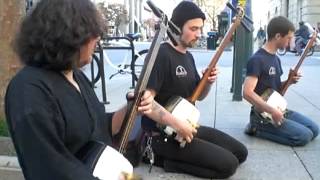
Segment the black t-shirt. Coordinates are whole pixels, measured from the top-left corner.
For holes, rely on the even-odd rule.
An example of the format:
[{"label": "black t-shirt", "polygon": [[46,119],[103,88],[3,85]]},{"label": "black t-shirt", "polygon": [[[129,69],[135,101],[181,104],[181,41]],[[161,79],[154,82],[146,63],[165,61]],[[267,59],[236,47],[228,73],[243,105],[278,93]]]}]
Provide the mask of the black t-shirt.
[{"label": "black t-shirt", "polygon": [[279,91],[281,86],[281,78],[280,78],[283,73],[280,60],[278,56],[277,55],[268,53],[265,49],[261,48],[256,52],[256,53],[252,55],[247,64],[247,76],[254,76],[258,78],[258,81],[256,87],[254,91],[259,95],[261,95],[267,88],[271,88],[277,91]]},{"label": "black t-shirt", "polygon": [[104,105],[100,103],[84,74],[76,69],[74,72],[74,76],[81,90],[81,94],[61,73],[45,70],[33,67],[26,66],[13,78],[8,87],[5,102],[6,116],[10,126],[11,133],[18,157],[21,166],[26,180],[75,180],[91,180],[95,179],[88,168],[74,156],[88,141],[95,140],[101,141],[107,144],[111,145],[111,122],[112,114],[106,114]]},{"label": "black t-shirt", "polygon": [[[199,75],[196,69],[194,59],[190,52],[182,53],[177,51],[168,43],[163,43],[160,47],[153,69],[148,82],[147,88],[155,90],[157,94],[155,100],[159,103],[164,106],[167,102],[172,96],[180,96],[186,98],[191,96],[198,83],[200,79]],[[143,117],[142,122],[143,126],[153,129],[155,128],[155,122],[151,120],[146,117]]]}]

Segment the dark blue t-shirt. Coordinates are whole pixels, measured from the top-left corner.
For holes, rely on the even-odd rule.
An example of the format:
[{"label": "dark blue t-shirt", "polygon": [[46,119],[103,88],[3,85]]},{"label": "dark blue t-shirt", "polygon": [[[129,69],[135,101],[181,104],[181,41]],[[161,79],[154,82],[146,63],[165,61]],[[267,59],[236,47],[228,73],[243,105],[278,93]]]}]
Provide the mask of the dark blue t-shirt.
[{"label": "dark blue t-shirt", "polygon": [[254,76],[258,78],[258,81],[256,87],[254,91],[259,95],[261,95],[267,88],[271,88],[279,92],[281,85],[281,78],[280,78],[283,73],[280,60],[278,56],[277,55],[268,53],[265,49],[261,48],[256,52],[256,53],[252,55],[247,64],[247,76]]}]

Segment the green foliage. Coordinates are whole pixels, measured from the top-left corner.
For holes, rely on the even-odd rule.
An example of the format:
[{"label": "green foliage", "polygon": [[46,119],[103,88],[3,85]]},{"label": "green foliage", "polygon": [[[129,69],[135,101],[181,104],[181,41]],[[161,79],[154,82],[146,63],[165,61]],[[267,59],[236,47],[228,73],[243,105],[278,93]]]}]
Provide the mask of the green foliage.
[{"label": "green foliage", "polygon": [[10,137],[9,136],[9,132],[7,124],[5,120],[4,119],[0,119],[0,136]]}]

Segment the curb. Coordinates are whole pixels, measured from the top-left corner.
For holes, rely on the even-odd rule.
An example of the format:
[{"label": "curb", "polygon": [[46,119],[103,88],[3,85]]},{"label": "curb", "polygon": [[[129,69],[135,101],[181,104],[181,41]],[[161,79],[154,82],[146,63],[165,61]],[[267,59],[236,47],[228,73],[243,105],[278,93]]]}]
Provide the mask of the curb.
[{"label": "curb", "polygon": [[17,157],[13,156],[0,156],[0,180],[24,180],[24,178],[20,167],[18,162]]},{"label": "curb", "polygon": [[19,166],[18,160],[16,156],[0,156],[0,168],[5,168],[16,169],[20,169],[20,164]]},{"label": "curb", "polygon": [[24,180],[24,179],[17,157],[15,156],[16,154],[10,137],[0,137],[0,180]]}]

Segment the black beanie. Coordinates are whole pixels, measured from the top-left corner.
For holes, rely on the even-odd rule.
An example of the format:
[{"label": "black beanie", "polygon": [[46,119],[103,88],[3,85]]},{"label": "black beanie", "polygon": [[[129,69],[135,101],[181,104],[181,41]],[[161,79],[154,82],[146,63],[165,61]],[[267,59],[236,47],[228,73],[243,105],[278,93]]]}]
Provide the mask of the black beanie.
[{"label": "black beanie", "polygon": [[206,19],[205,15],[202,11],[197,5],[192,2],[188,1],[181,1],[173,11],[171,19],[172,22],[181,29],[182,29],[183,26],[188,20],[197,18],[201,18],[204,20]]}]

